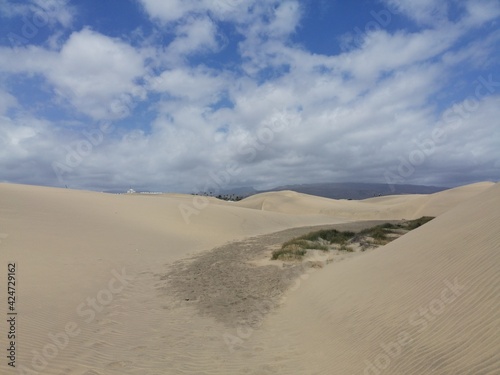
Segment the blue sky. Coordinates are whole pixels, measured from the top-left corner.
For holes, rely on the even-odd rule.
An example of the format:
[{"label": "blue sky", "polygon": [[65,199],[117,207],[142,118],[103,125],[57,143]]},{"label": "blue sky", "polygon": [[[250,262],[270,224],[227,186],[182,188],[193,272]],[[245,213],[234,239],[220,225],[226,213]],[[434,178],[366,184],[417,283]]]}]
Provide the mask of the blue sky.
[{"label": "blue sky", "polygon": [[0,181],[97,190],[146,190],[187,192],[224,190],[240,186],[267,188],[285,184],[323,182],[363,182],[427,184],[451,186],[499,178],[500,147],[500,2],[496,0],[395,0],[363,1],[289,0],[285,1],[237,0],[119,0],[98,1],[34,0],[18,1],[0,0]]}]

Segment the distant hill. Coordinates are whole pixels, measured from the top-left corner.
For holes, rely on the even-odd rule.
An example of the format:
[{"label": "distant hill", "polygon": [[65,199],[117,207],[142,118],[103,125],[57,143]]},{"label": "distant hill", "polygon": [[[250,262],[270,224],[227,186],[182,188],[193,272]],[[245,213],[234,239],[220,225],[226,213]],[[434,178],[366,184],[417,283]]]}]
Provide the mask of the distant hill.
[{"label": "distant hill", "polygon": [[259,191],[255,193],[260,193],[272,191],[291,190],[302,193],[312,195],[335,199],[348,199],[359,200],[378,196],[408,194],[430,194],[449,189],[445,187],[414,185],[394,185],[395,191],[392,191],[387,184],[359,183],[318,183],[314,184],[308,184],[280,186],[269,190]]}]

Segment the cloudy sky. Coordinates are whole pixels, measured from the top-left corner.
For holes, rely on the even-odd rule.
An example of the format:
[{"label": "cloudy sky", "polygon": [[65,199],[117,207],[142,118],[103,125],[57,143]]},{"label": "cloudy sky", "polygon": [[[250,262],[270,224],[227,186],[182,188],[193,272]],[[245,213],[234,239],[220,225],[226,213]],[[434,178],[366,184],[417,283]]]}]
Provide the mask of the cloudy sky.
[{"label": "cloudy sky", "polygon": [[86,0],[0,0],[0,181],[97,190],[146,190],[192,192],[246,186],[265,188],[286,184],[321,182],[358,182],[403,183],[451,186],[500,178],[500,0],[483,0]]}]

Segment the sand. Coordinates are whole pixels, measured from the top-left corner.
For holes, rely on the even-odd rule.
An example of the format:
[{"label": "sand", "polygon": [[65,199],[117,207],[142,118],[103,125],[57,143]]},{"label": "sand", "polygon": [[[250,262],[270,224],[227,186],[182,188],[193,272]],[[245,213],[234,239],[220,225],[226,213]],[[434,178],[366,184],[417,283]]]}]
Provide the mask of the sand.
[{"label": "sand", "polygon": [[[0,373],[76,375],[123,374],[500,374],[500,261],[499,257],[500,185],[486,182],[428,195],[382,197],[359,201],[331,200],[287,191],[261,194],[236,203],[211,199],[207,207],[193,204],[193,196],[176,194],[154,195],[118,195],[0,183],[0,305],[6,321],[7,293],[5,285],[8,262],[16,262],[16,370],[8,366],[8,358],[0,359]],[[274,246],[315,226],[360,225],[360,221],[411,219],[426,215],[438,218],[383,247],[357,257],[318,268],[254,262],[267,256]],[[187,223],[180,210],[195,207]],[[8,347],[5,328],[0,339],[4,353]]]},{"label": "sand", "polygon": [[[294,284],[299,277],[311,267],[311,262],[321,269],[327,263],[318,259],[327,259],[329,255],[314,257],[307,257],[302,261],[285,262],[271,260],[272,251],[281,247],[282,243],[292,238],[320,229],[335,229],[341,231],[358,231],[386,222],[384,221],[359,221],[361,222],[295,228],[233,242],[173,263],[167,271],[159,277],[165,281],[163,288],[166,294],[176,296],[178,302],[187,302],[193,305],[200,313],[211,317],[227,326],[236,327],[242,321],[253,326],[280,305],[286,293]],[[265,300],[266,307],[258,321],[254,321],[255,304]],[[345,256],[334,258],[339,261]]]}]

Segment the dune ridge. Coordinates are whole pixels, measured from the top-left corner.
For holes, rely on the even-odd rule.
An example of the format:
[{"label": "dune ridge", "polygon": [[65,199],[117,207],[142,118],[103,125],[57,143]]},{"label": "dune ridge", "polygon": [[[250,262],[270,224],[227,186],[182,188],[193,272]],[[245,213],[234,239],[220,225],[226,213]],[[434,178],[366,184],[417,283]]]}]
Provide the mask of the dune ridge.
[{"label": "dune ridge", "polygon": [[264,193],[255,195],[236,203],[237,206],[259,210],[292,214],[320,214],[357,220],[394,219],[413,219],[423,216],[436,216],[441,214],[460,203],[477,195],[494,185],[494,182],[483,182],[475,184],[459,187],[428,195],[397,195],[372,198],[358,201],[338,200],[312,196],[292,191],[284,191]]}]

